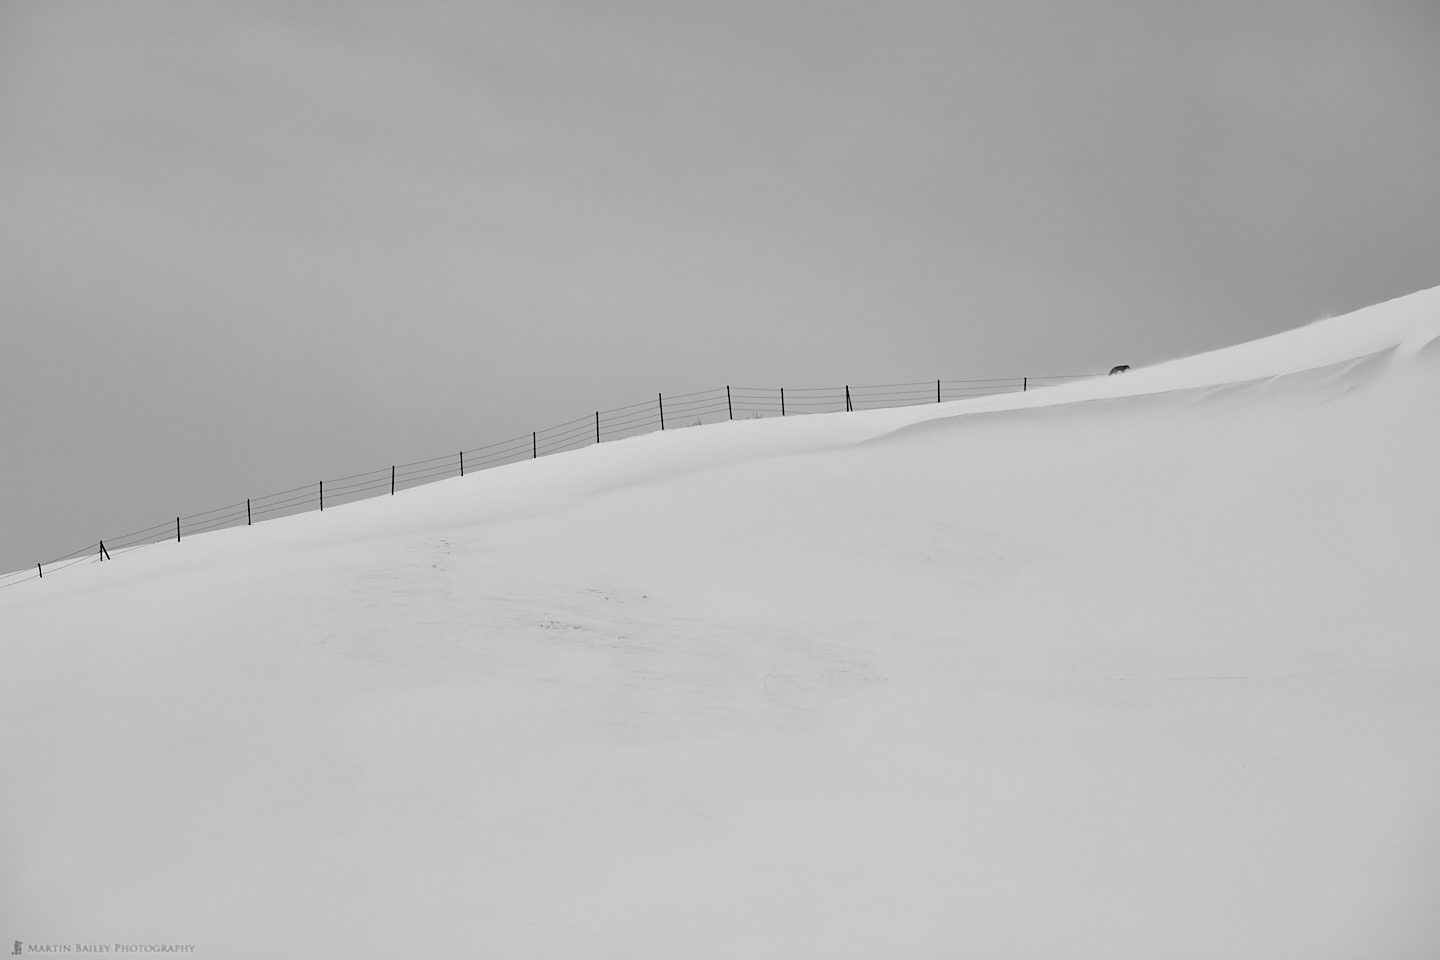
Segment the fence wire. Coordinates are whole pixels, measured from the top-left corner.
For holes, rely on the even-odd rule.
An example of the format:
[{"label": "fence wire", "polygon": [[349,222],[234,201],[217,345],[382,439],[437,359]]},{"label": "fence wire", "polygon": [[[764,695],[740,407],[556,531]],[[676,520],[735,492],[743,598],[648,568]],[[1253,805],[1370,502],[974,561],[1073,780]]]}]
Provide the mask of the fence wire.
[{"label": "fence wire", "polygon": [[926,381],[834,387],[771,388],[732,386],[676,394],[605,409],[516,437],[389,467],[295,487],[175,519],[103,540],[36,564],[35,568],[0,574],[0,588],[49,576],[82,562],[98,562],[142,546],[303,513],[395,493],[440,480],[637,435],[730,420],[889,408],[964,399],[976,396],[1016,392],[1094,377],[1097,373],[1032,377]]}]

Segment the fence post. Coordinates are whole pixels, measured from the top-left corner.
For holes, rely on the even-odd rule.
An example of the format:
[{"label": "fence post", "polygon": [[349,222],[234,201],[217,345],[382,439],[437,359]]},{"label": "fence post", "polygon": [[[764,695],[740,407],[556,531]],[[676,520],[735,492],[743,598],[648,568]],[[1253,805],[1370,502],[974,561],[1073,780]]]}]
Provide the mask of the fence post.
[{"label": "fence post", "polygon": [[596,433],[596,440],[597,444],[601,442],[600,435],[600,415],[598,410],[595,415]]},{"label": "fence post", "polygon": [[43,579],[43,565],[37,562],[37,570],[39,574],[39,578]]},{"label": "fence post", "polygon": [[665,423],[663,403],[663,393],[657,394],[658,398],[659,413],[660,419],[660,427],[663,432],[665,429]]},{"label": "fence post", "polygon": [[786,415],[784,387],[780,387],[780,401],[782,417]]},{"label": "fence post", "polygon": [[532,458],[538,458],[538,432],[532,431]]},{"label": "fence post", "polygon": [[180,542],[181,538],[180,518],[176,517],[176,522],[177,542]]},{"label": "fence post", "polygon": [[1022,392],[1028,392],[1028,377],[1024,377],[1022,380]]},{"label": "fence post", "polygon": [[99,555],[101,560],[106,560],[111,559],[105,547],[102,539],[99,543]]},{"label": "fence post", "polygon": [[941,381],[937,378],[937,403],[941,403]]},{"label": "fence post", "polygon": [[396,468],[393,464],[392,467],[391,492],[392,497],[395,493],[395,482]]},{"label": "fence post", "polygon": [[463,450],[459,451],[460,471],[460,476],[462,477],[465,475],[464,470],[464,461]]},{"label": "fence post", "polygon": [[846,384],[845,391],[846,412],[853,412],[853,407],[851,399],[850,390],[849,386]]},{"label": "fence post", "polygon": [[733,403],[731,397],[731,389],[728,384],[726,388],[727,396],[727,403],[728,419],[733,420]]},{"label": "fence post", "polygon": [[247,506],[247,526],[252,525],[251,506],[251,501],[248,497],[246,502]]},{"label": "fence post", "polygon": [[323,480],[319,482],[319,508],[322,513],[323,511],[324,507]]}]

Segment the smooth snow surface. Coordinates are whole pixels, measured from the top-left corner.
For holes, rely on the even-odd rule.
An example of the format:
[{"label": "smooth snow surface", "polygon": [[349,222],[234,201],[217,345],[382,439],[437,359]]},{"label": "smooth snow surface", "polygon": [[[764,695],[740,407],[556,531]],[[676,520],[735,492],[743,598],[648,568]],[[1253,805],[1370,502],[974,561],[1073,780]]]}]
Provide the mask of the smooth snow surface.
[{"label": "smooth snow surface", "polygon": [[401,495],[150,547],[0,591],[0,938],[36,943],[193,943],[196,957],[875,958],[1432,958],[1440,956],[1440,447],[1440,288],[1225,351],[1060,388],[942,405],[673,430],[451,480]]}]

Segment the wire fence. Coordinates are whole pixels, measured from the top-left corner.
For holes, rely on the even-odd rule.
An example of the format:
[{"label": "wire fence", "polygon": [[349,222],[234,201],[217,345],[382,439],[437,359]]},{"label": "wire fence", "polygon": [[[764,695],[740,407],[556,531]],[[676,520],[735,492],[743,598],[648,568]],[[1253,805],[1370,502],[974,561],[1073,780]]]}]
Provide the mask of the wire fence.
[{"label": "wire fence", "polygon": [[966,380],[939,380],[907,383],[817,388],[768,388],[731,386],[654,398],[589,414],[524,435],[426,459],[299,486],[187,516],[181,516],[119,536],[108,537],[26,569],[0,575],[0,588],[51,576],[78,563],[101,562],[138,547],[224,529],[337,506],[491,468],[646,433],[734,420],[876,409],[934,403],[985,395],[1015,392],[1092,377],[1096,374]]}]

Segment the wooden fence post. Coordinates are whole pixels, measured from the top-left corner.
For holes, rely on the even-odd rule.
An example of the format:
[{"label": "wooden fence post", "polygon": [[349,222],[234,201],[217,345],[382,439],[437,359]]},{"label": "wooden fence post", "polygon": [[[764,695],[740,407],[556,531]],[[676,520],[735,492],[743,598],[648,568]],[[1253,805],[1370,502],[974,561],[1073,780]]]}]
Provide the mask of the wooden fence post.
[{"label": "wooden fence post", "polygon": [[733,403],[731,397],[731,388],[728,384],[726,388],[727,396],[727,404],[728,418],[733,421]]},{"label": "wooden fence post", "polygon": [[392,497],[395,493],[395,485],[396,467],[392,465],[391,492]]},{"label": "wooden fence post", "polygon": [[937,378],[937,403],[941,403],[941,381]]},{"label": "wooden fence post", "polygon": [[252,524],[251,505],[251,501],[248,497],[246,502],[247,508],[247,526]]},{"label": "wooden fence post", "polygon": [[538,432],[532,431],[532,458],[538,458]]},{"label": "wooden fence post", "polygon": [[319,508],[322,513],[324,509],[323,480],[319,482]]},{"label": "wooden fence post", "polygon": [[1022,392],[1028,392],[1028,377],[1024,377],[1022,380]]},{"label": "wooden fence post", "polygon": [[663,403],[663,393],[657,394],[658,400],[660,423],[660,427],[663,432],[665,429],[665,421]]},{"label": "wooden fence post", "polygon": [[460,475],[462,478],[465,474],[464,469],[464,459],[463,450],[459,452],[460,470]]},{"label": "wooden fence post", "polygon": [[176,522],[177,542],[180,542],[181,538],[181,533],[180,518],[176,517]]},{"label": "wooden fence post", "polygon": [[101,560],[106,560],[111,559],[105,547],[102,539],[99,543],[99,556]]},{"label": "wooden fence post", "polygon": [[850,389],[848,385],[845,386],[845,394],[846,412],[853,412],[853,407],[850,393]]},{"label": "wooden fence post", "polygon": [[596,440],[597,444],[601,442],[600,435],[600,415],[598,410],[595,415],[596,435]]},{"label": "wooden fence post", "polygon": [[43,566],[44,565],[37,563],[37,570],[39,574],[39,578],[43,579]]},{"label": "wooden fence post", "polygon": [[786,415],[784,387],[780,387],[780,401],[782,417]]}]

